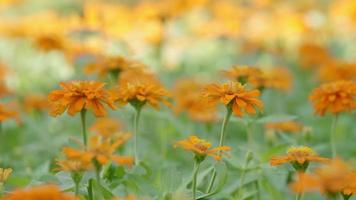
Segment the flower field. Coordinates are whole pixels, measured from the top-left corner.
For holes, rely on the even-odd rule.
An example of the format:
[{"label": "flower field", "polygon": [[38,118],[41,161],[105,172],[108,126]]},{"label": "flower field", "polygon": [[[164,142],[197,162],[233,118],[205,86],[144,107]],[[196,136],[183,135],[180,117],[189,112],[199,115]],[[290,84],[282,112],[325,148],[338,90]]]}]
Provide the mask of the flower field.
[{"label": "flower field", "polygon": [[289,200],[349,200],[356,199],[356,124],[356,1],[350,0],[172,0],[0,0],[0,200]]}]

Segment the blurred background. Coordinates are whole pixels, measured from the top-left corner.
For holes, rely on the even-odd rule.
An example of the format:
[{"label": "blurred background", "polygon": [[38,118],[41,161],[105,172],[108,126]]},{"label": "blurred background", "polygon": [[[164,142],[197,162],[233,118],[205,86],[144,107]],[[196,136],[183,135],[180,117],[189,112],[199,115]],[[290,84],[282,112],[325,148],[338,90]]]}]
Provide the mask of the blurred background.
[{"label": "blurred background", "polygon": [[[311,90],[321,83],[343,79],[356,80],[356,0],[350,0],[165,0],[159,1],[125,0],[0,0],[0,60],[1,102],[19,110],[19,121],[2,123],[4,131],[0,137],[3,142],[0,148],[2,164],[14,167],[14,174],[9,181],[14,186],[18,186],[58,179],[63,182],[62,178],[54,177],[49,171],[63,144],[70,143],[67,136],[80,135],[79,118],[64,116],[54,119],[47,116],[45,98],[48,92],[58,87],[59,81],[89,79],[100,79],[109,83],[109,79],[94,73],[87,73],[88,66],[99,58],[111,56],[122,56],[145,63],[169,89],[174,88],[176,82],[184,78],[193,78],[203,82],[225,80],[220,70],[226,70],[235,64],[257,66],[263,69],[274,70],[272,79],[281,82],[263,93],[263,100],[266,106],[264,113],[271,116],[275,120],[297,119],[310,128],[311,135],[307,143],[313,145],[318,152],[328,152],[328,136],[330,117],[321,118],[314,116],[308,98]],[[164,108],[162,112],[149,111],[143,114],[142,137],[146,138],[142,147],[153,150],[146,157],[150,159],[153,165],[164,171],[170,165],[172,170],[182,167],[183,171],[191,169],[178,160],[190,159],[177,154],[171,144],[184,134],[211,132],[219,132],[219,122],[208,128],[203,124],[196,125],[184,116],[177,120],[168,108]],[[349,141],[340,146],[340,154],[346,157],[356,155],[356,151],[351,142],[356,140],[353,112],[352,117],[340,117],[338,141]],[[229,128],[231,140],[227,140],[237,157],[244,157],[239,146],[245,133],[238,137],[233,133],[245,132],[240,119],[234,119]],[[263,151],[262,160],[267,161],[271,155],[284,151],[285,147],[294,144],[298,144],[299,139],[285,138],[285,140],[272,147],[258,147]],[[132,110],[124,108],[121,112],[112,112],[111,116],[118,118],[126,124],[131,124]],[[256,128],[256,138],[264,134],[263,121]],[[282,190],[283,185],[274,180],[276,187]],[[210,139],[216,135],[204,134]],[[161,166],[161,161],[166,159],[167,163]],[[232,164],[240,161],[232,159]],[[33,112],[32,108],[41,112]]]}]

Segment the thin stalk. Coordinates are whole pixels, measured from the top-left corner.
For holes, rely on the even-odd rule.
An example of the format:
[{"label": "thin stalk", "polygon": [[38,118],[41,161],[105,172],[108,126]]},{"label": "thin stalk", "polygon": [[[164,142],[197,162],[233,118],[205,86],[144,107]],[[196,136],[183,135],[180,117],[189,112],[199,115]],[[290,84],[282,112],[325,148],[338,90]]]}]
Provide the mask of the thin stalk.
[{"label": "thin stalk", "polygon": [[78,196],[79,192],[79,183],[75,182],[75,196]]},{"label": "thin stalk", "polygon": [[337,123],[338,115],[334,115],[333,118],[331,127],[330,136],[330,140],[332,155],[332,157],[336,157],[337,153],[336,143],[335,139],[336,133],[336,127]]},{"label": "thin stalk", "polygon": [[88,189],[87,187],[88,195],[88,200],[94,200],[93,195],[93,179],[90,179],[89,182]]},{"label": "thin stalk", "polygon": [[[232,110],[228,105],[227,110],[227,111],[224,117],[220,133],[220,137],[219,146],[220,147],[224,145],[225,136],[226,128],[232,113]],[[217,173],[214,167],[213,171],[212,176],[207,189],[206,191],[208,194],[211,190],[214,184],[216,177]]]},{"label": "thin stalk", "polygon": [[195,161],[194,163],[194,167],[192,181],[192,186],[193,200],[196,200],[196,196],[197,184],[197,176],[199,171],[200,163],[201,162]]},{"label": "thin stalk", "polygon": [[98,167],[96,167],[96,179],[98,184],[100,185],[100,181],[101,183],[100,178],[100,168]]},{"label": "thin stalk", "polygon": [[302,200],[303,196],[303,193],[297,193],[296,196],[295,200]]},{"label": "thin stalk", "polygon": [[137,107],[139,108],[135,108],[136,113],[135,111],[134,122],[134,152],[135,160],[135,164],[138,164],[139,160],[138,145],[138,127],[141,111],[141,107]]},{"label": "thin stalk", "polygon": [[240,184],[239,184],[240,186],[237,192],[238,194],[238,199],[242,198],[241,197],[242,191],[243,182],[244,183],[247,170],[248,165],[252,159],[252,154],[251,152],[247,152],[245,162],[242,173],[240,179]]},{"label": "thin stalk", "polygon": [[102,167],[100,163],[95,159],[96,160],[93,160],[94,165],[95,169],[95,173],[97,182],[100,186],[101,179],[100,178],[100,174]]},{"label": "thin stalk", "polygon": [[248,148],[251,152],[253,149],[254,142],[253,140],[252,129],[252,125],[250,121],[248,121],[246,125],[247,138],[248,142]]},{"label": "thin stalk", "polygon": [[82,109],[81,112],[81,120],[82,128],[83,142],[86,150],[87,146],[87,139],[86,124],[86,109]]}]

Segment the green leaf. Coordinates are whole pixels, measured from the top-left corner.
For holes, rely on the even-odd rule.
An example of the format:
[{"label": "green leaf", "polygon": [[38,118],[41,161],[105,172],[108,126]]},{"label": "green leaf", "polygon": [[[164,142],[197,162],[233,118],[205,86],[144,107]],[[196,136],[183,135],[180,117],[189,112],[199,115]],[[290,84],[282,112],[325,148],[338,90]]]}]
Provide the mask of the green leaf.
[{"label": "green leaf", "polygon": [[217,172],[217,177],[216,181],[218,181],[215,187],[212,191],[212,192],[198,196],[197,200],[201,199],[204,199],[212,196],[216,194],[222,190],[227,180],[228,175],[227,171],[228,172],[226,164],[223,162],[219,162],[216,166],[215,168]]}]

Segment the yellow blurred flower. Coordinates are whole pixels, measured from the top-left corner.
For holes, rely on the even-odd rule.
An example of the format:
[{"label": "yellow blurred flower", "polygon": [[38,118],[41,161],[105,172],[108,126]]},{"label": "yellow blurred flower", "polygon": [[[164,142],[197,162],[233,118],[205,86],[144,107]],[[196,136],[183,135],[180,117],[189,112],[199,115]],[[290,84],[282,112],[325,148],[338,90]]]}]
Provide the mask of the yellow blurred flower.
[{"label": "yellow blurred flower", "polygon": [[1,184],[5,183],[8,178],[11,174],[13,170],[10,168],[0,168],[0,182]]}]

